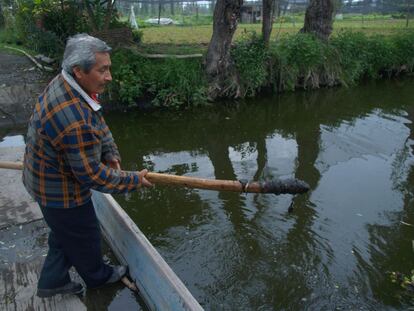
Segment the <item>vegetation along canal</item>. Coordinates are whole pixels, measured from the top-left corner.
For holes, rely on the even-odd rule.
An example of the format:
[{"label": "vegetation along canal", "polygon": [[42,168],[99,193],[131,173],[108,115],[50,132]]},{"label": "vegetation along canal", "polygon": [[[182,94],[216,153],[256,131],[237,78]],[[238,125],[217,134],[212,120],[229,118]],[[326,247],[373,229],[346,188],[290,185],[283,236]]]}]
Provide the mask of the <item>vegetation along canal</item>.
[{"label": "vegetation along canal", "polygon": [[200,109],[195,112],[131,113],[111,113],[107,119],[123,156],[123,167],[132,170],[145,166],[152,171],[219,179],[263,179],[295,177],[310,183],[311,191],[295,198],[293,212],[287,212],[292,200],[292,195],[240,194],[175,188],[160,186],[128,197],[118,196],[118,200],[206,310],[403,310],[413,303],[409,291],[393,281],[393,271],[409,277],[414,266],[414,204],[413,138],[414,134],[414,78],[397,81],[377,81],[355,87],[285,94],[279,97],[257,98],[238,105]]}]

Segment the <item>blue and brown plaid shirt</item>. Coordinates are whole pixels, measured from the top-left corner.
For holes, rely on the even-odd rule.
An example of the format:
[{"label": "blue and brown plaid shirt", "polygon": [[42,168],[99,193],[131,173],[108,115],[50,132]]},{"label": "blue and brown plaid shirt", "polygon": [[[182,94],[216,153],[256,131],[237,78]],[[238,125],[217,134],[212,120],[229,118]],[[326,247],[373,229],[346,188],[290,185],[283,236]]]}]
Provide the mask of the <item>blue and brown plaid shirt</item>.
[{"label": "blue and brown plaid shirt", "polygon": [[23,182],[27,190],[36,201],[43,207],[70,208],[82,205],[88,202],[91,196],[91,189],[108,193],[122,193],[136,190],[139,183],[138,173],[134,172],[118,171],[108,167],[103,163],[111,158],[121,159],[116,145],[100,111],[94,111],[77,91],[66,82],[60,74],[52,80],[36,103],[29,123],[24,160]]}]

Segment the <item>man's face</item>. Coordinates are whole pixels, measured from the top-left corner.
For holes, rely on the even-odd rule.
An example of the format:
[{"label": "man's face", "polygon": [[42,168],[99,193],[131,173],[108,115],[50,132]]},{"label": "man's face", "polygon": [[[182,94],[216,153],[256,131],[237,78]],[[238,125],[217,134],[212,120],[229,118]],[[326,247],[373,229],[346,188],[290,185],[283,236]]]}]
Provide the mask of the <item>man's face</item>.
[{"label": "man's face", "polygon": [[104,53],[95,53],[96,62],[88,73],[85,73],[82,69],[78,67],[74,67],[73,70],[75,78],[78,83],[88,94],[101,93],[105,90],[105,86],[113,79],[110,72],[111,62],[109,53],[102,52]]}]

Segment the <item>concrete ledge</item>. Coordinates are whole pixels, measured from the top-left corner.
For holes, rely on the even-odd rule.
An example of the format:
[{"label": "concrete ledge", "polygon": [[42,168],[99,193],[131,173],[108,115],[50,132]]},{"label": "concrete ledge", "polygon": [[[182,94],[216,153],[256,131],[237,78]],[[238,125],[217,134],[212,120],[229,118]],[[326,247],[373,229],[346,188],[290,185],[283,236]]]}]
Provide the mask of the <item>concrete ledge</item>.
[{"label": "concrete ledge", "polygon": [[[7,170],[1,170],[0,187],[0,229],[8,226],[20,224],[42,219],[42,215],[39,207],[32,199],[23,186],[21,179],[22,171]],[[24,146],[0,147],[0,159],[6,161],[23,161]]]}]

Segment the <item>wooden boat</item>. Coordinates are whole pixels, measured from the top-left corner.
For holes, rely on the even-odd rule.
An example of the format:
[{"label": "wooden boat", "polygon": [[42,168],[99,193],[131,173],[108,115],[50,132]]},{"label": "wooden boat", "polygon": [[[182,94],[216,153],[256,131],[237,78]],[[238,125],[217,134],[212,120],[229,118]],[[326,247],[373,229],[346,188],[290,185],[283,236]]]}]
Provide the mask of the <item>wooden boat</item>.
[{"label": "wooden boat", "polygon": [[93,191],[93,198],[97,216],[100,221],[103,235],[116,256],[121,263],[128,265],[130,276],[138,287],[140,294],[149,308],[152,310],[184,310],[193,311],[204,310],[182,282],[131,219],[114,199],[111,195]]}]

